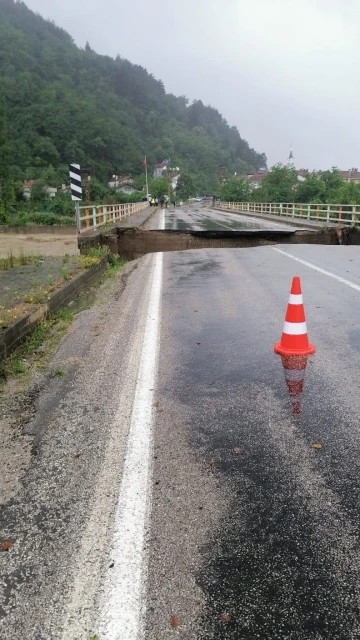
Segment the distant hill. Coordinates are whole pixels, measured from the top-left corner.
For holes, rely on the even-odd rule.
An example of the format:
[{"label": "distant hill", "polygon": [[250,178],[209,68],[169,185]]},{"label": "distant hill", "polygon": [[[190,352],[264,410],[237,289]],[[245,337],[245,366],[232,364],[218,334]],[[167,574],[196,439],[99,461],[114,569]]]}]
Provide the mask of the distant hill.
[{"label": "distant hill", "polygon": [[11,0],[0,0],[0,85],[6,97],[9,136],[16,180],[42,177],[56,184],[66,181],[68,161],[77,161],[90,169],[92,174],[104,181],[112,173],[140,174],[143,170],[142,164],[145,153],[150,167],[169,157],[172,165],[193,173],[199,190],[210,190],[217,180],[219,165],[224,165],[229,172],[255,170],[266,164],[266,155],[255,152],[240,136],[236,127],[230,127],[218,111],[196,100],[191,106],[185,98],[166,93],[162,82],[157,80],[142,67],[131,63],[119,56],[115,59],[97,54],[87,45],[85,50],[78,48],[68,33],[33,12],[22,2]]}]

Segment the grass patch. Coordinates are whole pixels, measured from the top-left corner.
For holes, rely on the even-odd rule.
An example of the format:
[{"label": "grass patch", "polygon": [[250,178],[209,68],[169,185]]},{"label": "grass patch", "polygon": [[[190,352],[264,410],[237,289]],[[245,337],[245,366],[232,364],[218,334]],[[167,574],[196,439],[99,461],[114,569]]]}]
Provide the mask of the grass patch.
[{"label": "grass patch", "polygon": [[68,281],[70,276],[69,277],[69,273],[65,265],[62,265],[60,269],[61,276],[64,282]]},{"label": "grass patch", "polygon": [[58,378],[63,377],[67,374],[66,373],[63,369],[57,368],[52,372],[52,377],[54,378]]},{"label": "grass patch", "polygon": [[24,314],[28,311],[28,309],[25,303],[19,303],[19,304],[7,310],[4,306],[0,306],[0,330],[7,327],[14,322]]},{"label": "grass patch", "polygon": [[0,259],[0,271],[5,271],[11,269],[15,267],[24,266],[29,264],[33,264],[38,265],[42,262],[43,256],[39,254],[25,254],[22,249],[19,256],[14,256],[11,250],[6,257]]},{"label": "grass patch", "polygon": [[111,253],[107,246],[101,246],[89,248],[87,252],[77,257],[77,262],[81,269],[85,269],[90,268],[95,265],[99,263],[103,258],[106,258],[108,262],[108,267],[106,272],[107,276],[111,276],[120,268],[124,265],[125,261],[118,256]]},{"label": "grass patch", "polygon": [[78,255],[76,259],[77,263],[81,269],[87,269],[92,267],[99,263],[101,260],[101,258],[96,256],[92,256],[84,254],[85,255]]},{"label": "grass patch", "polygon": [[126,261],[118,256],[117,255],[115,260],[109,263],[104,275],[105,275],[105,278],[111,278],[115,276],[120,269],[124,266],[125,262]]},{"label": "grass patch", "polygon": [[[63,309],[47,317],[14,352],[7,358],[0,363],[0,385],[4,383],[7,379],[22,376],[28,376],[30,368],[33,370],[34,366],[41,366],[60,341],[71,323],[75,313],[69,309]],[[45,345],[45,348],[38,352],[39,348]]]},{"label": "grass patch", "polygon": [[28,293],[24,295],[23,299],[25,303],[30,304],[43,304],[49,300],[51,292],[53,291],[53,286],[46,287],[33,287]]}]

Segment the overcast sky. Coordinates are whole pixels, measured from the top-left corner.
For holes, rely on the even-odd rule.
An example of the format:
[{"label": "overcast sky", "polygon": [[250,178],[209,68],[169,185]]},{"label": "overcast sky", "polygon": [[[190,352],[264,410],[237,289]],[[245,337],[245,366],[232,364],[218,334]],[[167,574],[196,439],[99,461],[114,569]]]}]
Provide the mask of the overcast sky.
[{"label": "overcast sky", "polygon": [[45,17],[50,18],[70,33],[78,45],[84,46],[87,40],[98,53],[114,56],[118,54],[142,66],[164,82],[167,91],[193,99],[197,98],[217,108],[225,117],[256,150],[268,154],[269,165],[286,161],[292,141],[296,168],[360,168],[360,77],[358,66],[360,55],[360,0],[219,0],[26,0],[27,5]]}]

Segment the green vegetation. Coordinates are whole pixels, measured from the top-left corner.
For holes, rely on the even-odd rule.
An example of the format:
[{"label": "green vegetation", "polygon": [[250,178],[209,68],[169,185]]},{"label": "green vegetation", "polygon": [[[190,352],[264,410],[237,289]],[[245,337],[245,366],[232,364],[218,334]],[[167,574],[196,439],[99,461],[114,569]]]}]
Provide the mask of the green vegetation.
[{"label": "green vegetation", "polygon": [[5,271],[18,266],[23,265],[31,264],[35,264],[41,260],[43,256],[36,254],[35,256],[34,254],[28,255],[21,251],[19,257],[14,256],[11,250],[6,258],[0,258],[0,271]]},{"label": "green vegetation", "polygon": [[[73,318],[74,313],[68,309],[63,309],[44,320],[18,348],[7,358],[0,363],[0,384],[9,378],[23,375],[27,375],[30,369],[28,361],[31,357],[31,366],[32,370],[36,366],[44,366],[46,359],[60,341],[62,337],[65,333]],[[46,349],[38,352],[39,348],[46,343]]]},{"label": "green vegetation", "polygon": [[[24,2],[12,0],[0,0],[0,84],[2,91],[0,98],[0,223],[18,221],[18,217],[26,223],[49,224],[54,218],[44,218],[44,211],[58,219],[69,216],[74,220],[74,211],[70,196],[63,192],[50,199],[44,185],[50,185],[57,188],[68,181],[68,163],[76,161],[89,169],[92,177],[90,188],[91,201],[110,203],[142,199],[143,193],[128,196],[111,191],[105,186],[108,176],[114,173],[134,175],[137,188],[144,188],[143,157],[147,156],[150,174],[154,165],[166,158],[192,179],[192,195],[215,192],[217,186],[219,165],[224,165],[227,175],[254,170],[266,165],[266,155],[257,153],[240,136],[236,127],[231,127],[216,109],[205,105],[199,100],[189,105],[187,99],[166,93],[162,82],[156,79],[143,68],[118,56],[114,59],[96,54],[89,45],[83,50],[77,47],[66,32],[28,9]],[[24,179],[37,179],[28,201],[24,200],[22,186]]]},{"label": "green vegetation", "polygon": [[235,178],[231,178],[233,179],[228,180],[223,187],[221,195],[221,199],[228,202],[247,202],[251,199],[252,193],[250,184],[245,180],[238,180]]},{"label": "green vegetation", "polygon": [[89,268],[100,262],[104,258],[106,258],[108,262],[107,269],[105,273],[105,277],[113,277],[118,270],[126,263],[119,255],[112,254],[107,246],[90,247],[86,253],[77,257],[77,261],[81,268]]},{"label": "green vegetation", "polygon": [[67,374],[66,373],[63,369],[59,368],[55,368],[55,369],[52,373],[52,377],[54,378],[58,378],[63,377]]},{"label": "green vegetation", "polygon": [[12,215],[11,217],[7,217],[4,221],[15,227],[34,225],[75,225],[75,216],[63,216],[45,212],[37,213],[39,212],[28,212],[23,210],[17,215]]},{"label": "green vegetation", "polygon": [[275,165],[264,178],[261,185],[258,189],[252,189],[249,183],[244,179],[240,180],[234,179],[229,180],[223,187],[221,197],[222,201],[235,202],[248,201],[261,202],[327,204],[353,205],[360,204],[360,185],[353,182],[344,182],[340,174],[336,169],[319,173],[308,173],[303,181],[299,181],[295,169],[280,165]]},{"label": "green vegetation", "polygon": [[6,108],[5,97],[0,85],[0,197],[0,223],[6,220],[9,215],[11,206],[14,200],[13,180],[11,162],[11,151],[9,143],[9,138],[7,128]]},{"label": "green vegetation", "polygon": [[64,282],[68,281],[70,276],[68,271],[65,265],[62,265],[60,268],[60,270],[61,276]]},{"label": "green vegetation", "polygon": [[180,177],[177,187],[176,192],[177,198],[181,200],[186,200],[192,196],[196,193],[196,187],[195,182],[192,176],[188,173],[183,172]]}]

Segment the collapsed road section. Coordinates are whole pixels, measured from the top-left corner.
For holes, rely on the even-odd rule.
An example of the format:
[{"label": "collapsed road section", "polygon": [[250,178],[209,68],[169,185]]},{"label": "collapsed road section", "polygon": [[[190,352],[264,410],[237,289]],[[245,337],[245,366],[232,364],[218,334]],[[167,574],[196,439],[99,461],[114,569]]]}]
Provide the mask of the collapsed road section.
[{"label": "collapsed road section", "polygon": [[100,245],[107,245],[113,254],[118,254],[128,260],[136,259],[148,253],[215,248],[245,248],[283,243],[288,244],[315,244],[336,245],[340,243],[335,229],[324,228],[311,230],[307,229],[252,229],[230,230],[208,230],[200,231],[191,229],[185,230],[148,230],[137,228],[125,228],[115,227],[109,231],[94,230],[79,237],[78,241],[80,252],[85,253],[92,247]]}]

